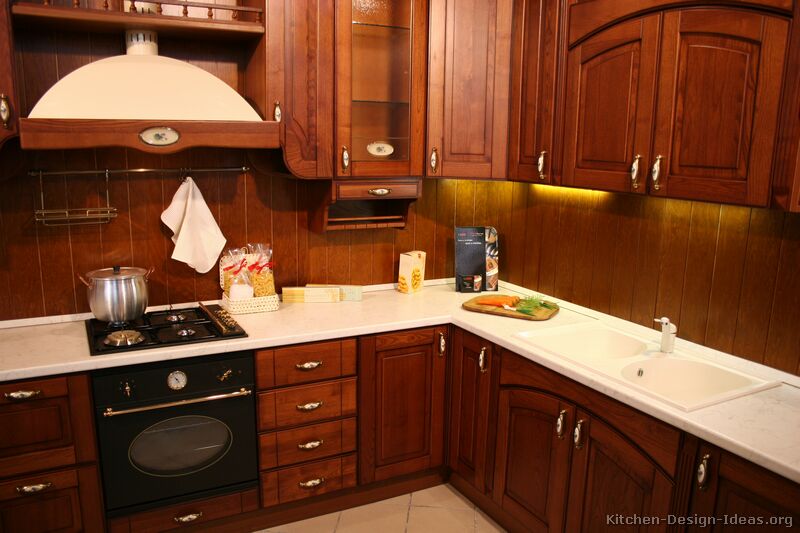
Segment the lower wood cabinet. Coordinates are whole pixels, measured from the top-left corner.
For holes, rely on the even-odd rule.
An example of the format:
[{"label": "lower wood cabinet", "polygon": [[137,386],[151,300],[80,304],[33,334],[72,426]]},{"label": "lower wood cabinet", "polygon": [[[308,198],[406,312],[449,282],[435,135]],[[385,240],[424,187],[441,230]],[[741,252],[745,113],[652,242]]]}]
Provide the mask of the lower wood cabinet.
[{"label": "lower wood cabinet", "polygon": [[350,454],[345,456],[308,463],[261,474],[261,492],[262,506],[270,506],[312,497],[355,486],[357,481],[356,476],[356,454]]},{"label": "lower wood cabinet", "polygon": [[362,337],[359,341],[359,480],[362,484],[429,469],[443,464],[446,348],[448,328],[434,327]]}]

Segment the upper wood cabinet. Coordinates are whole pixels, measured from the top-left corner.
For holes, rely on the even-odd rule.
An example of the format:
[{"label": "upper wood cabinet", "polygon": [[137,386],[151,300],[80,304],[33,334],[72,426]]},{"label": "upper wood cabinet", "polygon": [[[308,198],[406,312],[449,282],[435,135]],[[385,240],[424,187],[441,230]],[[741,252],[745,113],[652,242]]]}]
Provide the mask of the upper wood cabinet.
[{"label": "upper wood cabinet", "polygon": [[586,20],[600,21],[608,2],[600,1],[595,4],[578,4],[570,11],[570,40],[588,32],[591,36],[572,45],[567,54],[563,170],[563,185],[702,200],[759,205],[768,204],[774,147],[778,135],[777,120],[788,33],[788,20],[754,11],[726,8],[669,10],[615,24],[593,35],[586,26]]},{"label": "upper wood cabinet", "polygon": [[6,29],[0,36],[0,147],[9,138],[17,134],[17,121],[18,117],[17,110],[18,106],[14,81],[13,43],[11,29],[9,4],[8,0],[0,0],[0,28]]},{"label": "upper wood cabinet", "polygon": [[427,33],[427,0],[396,0],[375,3],[358,0],[338,0],[336,11],[336,124],[335,173],[337,177],[382,176],[421,176],[423,172],[423,140],[424,136]]},{"label": "upper wood cabinet", "polygon": [[363,337],[359,339],[359,408],[359,481],[363,484],[429,469],[443,465],[446,349],[447,327],[436,327],[411,330]]},{"label": "upper wood cabinet", "polygon": [[561,17],[558,0],[517,0],[514,4],[512,36],[511,99],[510,129],[508,153],[509,164],[508,175],[511,179],[541,183],[551,183],[554,172],[553,157],[553,147],[556,83],[556,65],[558,46],[558,33]]},{"label": "upper wood cabinet", "polygon": [[507,172],[511,32],[513,0],[430,0],[430,27],[427,144],[427,175],[435,177],[506,178]]}]

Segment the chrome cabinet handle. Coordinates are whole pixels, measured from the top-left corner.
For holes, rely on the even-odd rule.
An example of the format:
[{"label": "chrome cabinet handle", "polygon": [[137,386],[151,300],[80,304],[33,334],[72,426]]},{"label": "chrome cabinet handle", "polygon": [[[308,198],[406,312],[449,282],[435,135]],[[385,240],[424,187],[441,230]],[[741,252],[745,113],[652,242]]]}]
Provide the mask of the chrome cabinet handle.
[{"label": "chrome cabinet handle", "polygon": [[309,412],[315,410],[319,408],[323,405],[323,401],[318,401],[314,402],[310,402],[305,404],[295,406],[298,411]]},{"label": "chrome cabinet handle", "polygon": [[438,169],[438,150],[435,146],[431,151],[430,160],[430,167],[433,174],[436,174]]},{"label": "chrome cabinet handle", "polygon": [[653,188],[656,192],[661,189],[660,180],[661,162],[664,156],[658,155],[655,159],[652,168],[652,175]]},{"label": "chrome cabinet handle", "polygon": [[580,449],[584,446],[583,439],[583,425],[586,420],[580,419],[576,424],[573,434],[573,439],[574,445],[576,449]]},{"label": "chrome cabinet handle", "polygon": [[274,103],[273,117],[275,122],[281,122],[282,118],[282,112],[280,102],[276,100]]},{"label": "chrome cabinet handle", "polygon": [[322,438],[318,440],[314,440],[304,443],[297,445],[299,450],[312,450],[317,448],[325,442]]},{"label": "chrome cabinet handle", "polygon": [[27,400],[39,397],[43,392],[40,390],[22,390],[3,394],[7,400],[13,400],[18,401]]},{"label": "chrome cabinet handle", "polygon": [[38,493],[52,487],[52,482],[43,482],[45,483],[33,484],[34,485],[17,486],[16,489],[17,493],[26,495]]},{"label": "chrome cabinet handle", "polygon": [[347,146],[343,146],[342,149],[342,167],[343,171],[347,171],[350,165],[350,157],[349,152]]},{"label": "chrome cabinet handle", "polygon": [[320,477],[306,481],[302,481],[298,483],[299,487],[305,489],[312,489],[317,487],[321,485],[325,482],[325,477]]},{"label": "chrome cabinet handle", "polygon": [[203,516],[203,512],[198,512],[196,513],[191,513],[186,515],[173,517],[173,520],[177,523],[181,524],[190,523],[197,520]]},{"label": "chrome cabinet handle", "polygon": [[638,189],[639,185],[638,177],[639,167],[639,162],[642,156],[638,153],[634,158],[630,171],[631,177],[631,185],[633,189]]},{"label": "chrome cabinet handle", "polygon": [[444,334],[443,333],[439,333],[439,356],[442,357],[444,356],[446,349],[446,338]]},{"label": "chrome cabinet handle", "polygon": [[485,373],[489,370],[486,362],[486,351],[487,351],[486,347],[482,347],[478,359],[478,365],[481,373]]},{"label": "chrome cabinet handle", "polygon": [[566,410],[561,410],[558,417],[556,421],[556,434],[558,439],[563,439],[566,420],[566,414],[567,414]]},{"label": "chrome cabinet handle", "polygon": [[545,151],[541,151],[537,159],[537,168],[540,180],[545,180],[546,176],[544,172],[545,166],[545,159],[547,152]]},{"label": "chrome cabinet handle", "polygon": [[392,191],[392,189],[388,188],[377,188],[375,189],[370,189],[366,192],[371,195],[380,197],[389,195]]},{"label": "chrome cabinet handle", "polygon": [[697,484],[699,490],[705,490],[707,487],[708,475],[708,471],[710,458],[710,454],[705,454],[698,465],[696,472],[696,476]]},{"label": "chrome cabinet handle", "polygon": [[303,371],[308,371],[313,370],[323,365],[323,360],[317,361],[309,361],[302,363],[298,363],[295,365],[296,369]]},{"label": "chrome cabinet handle", "polygon": [[9,124],[11,116],[11,110],[9,98],[6,94],[0,94],[0,121],[2,121],[3,127],[5,129],[9,129]]}]

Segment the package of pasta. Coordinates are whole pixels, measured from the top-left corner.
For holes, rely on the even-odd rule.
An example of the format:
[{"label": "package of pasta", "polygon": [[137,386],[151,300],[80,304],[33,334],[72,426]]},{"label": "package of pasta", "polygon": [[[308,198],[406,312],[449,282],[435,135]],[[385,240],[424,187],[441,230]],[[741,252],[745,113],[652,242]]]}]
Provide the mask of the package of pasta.
[{"label": "package of pasta", "polygon": [[225,294],[230,296],[230,288],[235,278],[240,275],[247,265],[247,248],[231,248],[226,251],[220,260],[220,265],[221,285]]},{"label": "package of pasta", "polygon": [[248,253],[248,267],[254,291],[254,296],[258,297],[275,295],[276,293],[273,269],[272,254],[272,250],[269,244],[257,243],[247,245]]}]

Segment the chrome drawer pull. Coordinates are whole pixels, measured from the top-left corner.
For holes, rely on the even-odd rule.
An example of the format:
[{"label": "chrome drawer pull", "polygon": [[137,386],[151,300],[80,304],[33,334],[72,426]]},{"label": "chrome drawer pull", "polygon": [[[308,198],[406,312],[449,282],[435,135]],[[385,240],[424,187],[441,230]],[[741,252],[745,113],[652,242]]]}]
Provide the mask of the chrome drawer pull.
[{"label": "chrome drawer pull", "polygon": [[313,440],[306,443],[300,444],[297,445],[299,450],[312,450],[317,448],[325,442],[322,438],[318,440]]},{"label": "chrome drawer pull", "polygon": [[228,393],[197,398],[182,400],[147,406],[116,411],[112,408],[106,408],[102,415],[108,417],[162,409],[172,407],[214,401],[243,396],[247,396],[252,394],[252,390],[241,388],[239,391]]},{"label": "chrome drawer pull", "polygon": [[42,394],[42,390],[22,390],[14,392],[6,393],[4,395],[6,399],[19,401],[22,400],[26,400],[38,397]]},{"label": "chrome drawer pull", "polygon": [[298,483],[299,487],[305,489],[313,489],[325,483],[325,477],[320,477],[306,481],[302,481]]},{"label": "chrome drawer pull", "polygon": [[52,482],[45,482],[43,483],[16,487],[16,491],[20,494],[28,495],[38,493],[52,487]]},{"label": "chrome drawer pull", "polygon": [[198,513],[193,513],[181,516],[174,517],[174,522],[181,524],[189,523],[197,520],[203,516],[203,512],[196,512]]},{"label": "chrome drawer pull", "polygon": [[370,189],[366,192],[371,195],[376,196],[384,196],[389,195],[392,191],[392,189],[388,188],[378,188],[374,189]]},{"label": "chrome drawer pull", "polygon": [[323,405],[323,401],[319,401],[315,402],[311,402],[304,404],[296,406],[297,410],[307,412],[315,410],[319,408]]},{"label": "chrome drawer pull", "polygon": [[323,361],[310,361],[302,363],[298,363],[295,365],[298,370],[304,371],[308,371],[313,370],[323,365]]}]

